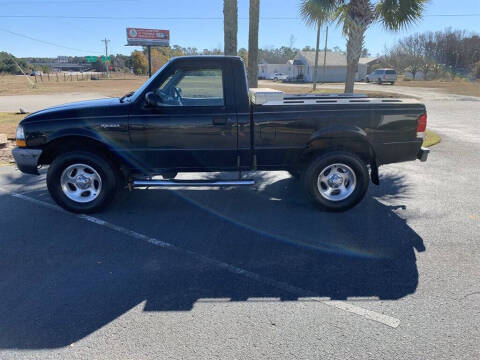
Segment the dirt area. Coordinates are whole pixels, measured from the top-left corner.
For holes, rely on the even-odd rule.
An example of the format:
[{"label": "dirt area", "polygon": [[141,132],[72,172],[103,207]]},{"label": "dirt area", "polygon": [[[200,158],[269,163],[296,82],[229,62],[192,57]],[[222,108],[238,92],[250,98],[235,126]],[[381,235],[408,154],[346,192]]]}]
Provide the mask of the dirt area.
[{"label": "dirt area", "polygon": [[50,81],[45,74],[42,82],[38,76],[36,84],[34,76],[28,78],[35,83],[33,88],[26,77],[22,75],[0,75],[0,96],[10,95],[34,95],[64,93],[100,93],[105,96],[118,97],[138,88],[146,81],[147,77],[143,76],[136,76],[129,74],[113,74],[111,79],[90,80],[90,77],[85,75],[83,79],[81,75],[74,75],[70,79],[69,75],[64,78],[63,74],[59,74],[58,81],[55,74],[50,74]]},{"label": "dirt area", "polygon": [[5,147],[1,147],[1,144],[0,146],[0,165],[5,165],[13,163],[14,161],[12,154],[12,150],[15,146],[15,141],[13,140],[9,140]]},{"label": "dirt area", "polygon": [[397,82],[397,86],[410,87],[416,87],[436,89],[440,90],[445,93],[462,95],[475,96],[480,97],[480,81],[471,81],[459,79],[450,81],[444,80],[434,80],[422,81],[418,80],[412,81],[407,81],[401,80]]},{"label": "dirt area", "polygon": [[0,134],[6,134],[8,139],[8,143],[2,147],[0,144],[0,165],[8,164],[13,162],[13,158],[11,152],[15,145],[15,135],[16,129],[18,122],[26,116],[25,114],[4,113],[0,113]]}]

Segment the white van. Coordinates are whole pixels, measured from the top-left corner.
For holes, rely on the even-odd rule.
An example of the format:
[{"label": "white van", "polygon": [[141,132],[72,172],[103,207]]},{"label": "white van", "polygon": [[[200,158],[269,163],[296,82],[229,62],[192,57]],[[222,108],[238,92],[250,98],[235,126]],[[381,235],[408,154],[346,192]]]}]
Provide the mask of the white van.
[{"label": "white van", "polygon": [[379,84],[386,83],[390,83],[393,85],[397,79],[397,74],[395,70],[393,69],[377,69],[372,73],[367,75],[365,79],[367,83],[374,82],[378,83]]}]

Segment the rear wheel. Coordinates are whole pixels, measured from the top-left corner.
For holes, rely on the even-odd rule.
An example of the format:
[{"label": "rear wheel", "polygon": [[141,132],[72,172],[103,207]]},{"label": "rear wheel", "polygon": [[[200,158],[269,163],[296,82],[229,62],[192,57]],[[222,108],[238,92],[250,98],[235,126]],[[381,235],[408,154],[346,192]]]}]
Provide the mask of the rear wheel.
[{"label": "rear wheel", "polygon": [[57,204],[68,211],[76,213],[91,213],[96,212],[104,208],[114,197],[118,184],[115,168],[111,162],[104,158],[94,153],[85,151],[75,151],[60,155],[52,163],[49,168],[47,176],[47,186],[50,194]]},{"label": "rear wheel", "polygon": [[304,176],[304,185],[307,192],[311,199],[322,208],[333,211],[344,211],[354,206],[362,200],[368,188],[369,182],[368,170],[364,161],[354,154],[340,151],[334,151],[325,154],[314,159],[306,169]]},{"label": "rear wheel", "polygon": [[273,79],[274,82],[277,82],[278,80],[277,76],[276,78],[275,76]]}]

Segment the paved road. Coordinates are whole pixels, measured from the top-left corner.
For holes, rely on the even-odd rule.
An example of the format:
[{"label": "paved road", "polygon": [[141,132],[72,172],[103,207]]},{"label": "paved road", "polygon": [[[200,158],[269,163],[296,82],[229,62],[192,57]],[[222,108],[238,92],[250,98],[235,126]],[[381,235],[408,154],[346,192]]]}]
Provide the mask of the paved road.
[{"label": "paved road", "polygon": [[139,358],[152,359],[272,358],[447,359],[475,359],[480,357],[480,242],[480,186],[477,181],[480,176],[480,101],[459,101],[454,97],[440,100],[425,98],[429,113],[429,127],[441,134],[442,142],[434,147],[427,163],[413,162],[382,167],[382,186],[371,186],[365,201],[347,213],[333,214],[317,211],[306,200],[299,184],[283,172],[257,174],[262,183],[254,189],[158,191],[138,191],[122,194],[109,210],[94,217],[75,216],[59,210],[50,200],[41,177],[23,176],[12,167],[0,167],[0,230],[0,359],[49,359]]}]

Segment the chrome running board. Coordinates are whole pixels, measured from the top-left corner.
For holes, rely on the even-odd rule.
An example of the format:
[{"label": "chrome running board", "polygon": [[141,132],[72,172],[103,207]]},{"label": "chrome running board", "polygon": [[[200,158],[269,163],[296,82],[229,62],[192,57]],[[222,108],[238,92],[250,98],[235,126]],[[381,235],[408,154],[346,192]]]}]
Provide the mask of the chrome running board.
[{"label": "chrome running board", "polygon": [[246,179],[244,180],[133,180],[132,186],[133,188],[146,187],[218,187],[241,186],[250,186],[255,184],[255,180],[251,179]]}]

